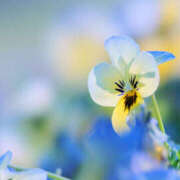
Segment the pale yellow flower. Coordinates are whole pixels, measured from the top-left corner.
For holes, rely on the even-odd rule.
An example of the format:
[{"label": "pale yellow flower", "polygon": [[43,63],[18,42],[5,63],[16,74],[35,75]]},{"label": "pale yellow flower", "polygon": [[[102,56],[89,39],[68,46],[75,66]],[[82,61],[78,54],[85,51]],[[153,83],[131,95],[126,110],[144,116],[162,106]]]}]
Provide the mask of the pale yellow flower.
[{"label": "pale yellow flower", "polygon": [[158,65],[169,60],[175,58],[172,54],[165,52],[156,51],[146,52],[141,52],[139,47],[134,40],[126,36],[114,36],[105,41],[105,47],[110,57],[112,64],[105,63],[101,63],[94,67],[89,74],[88,82],[88,86],[90,94],[93,100],[98,104],[104,106],[115,106],[112,117],[112,125],[116,132],[121,132],[125,131],[129,128],[127,122],[127,117],[132,110],[139,105],[143,103],[143,98],[150,96],[154,93],[157,88],[159,84],[159,74]]}]

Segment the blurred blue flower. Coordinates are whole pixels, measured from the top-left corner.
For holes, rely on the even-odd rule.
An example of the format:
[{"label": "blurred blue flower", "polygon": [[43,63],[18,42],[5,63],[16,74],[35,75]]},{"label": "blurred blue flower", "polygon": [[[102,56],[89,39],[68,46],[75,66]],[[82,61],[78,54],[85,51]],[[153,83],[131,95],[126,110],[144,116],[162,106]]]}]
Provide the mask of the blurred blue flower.
[{"label": "blurred blue flower", "polygon": [[40,162],[40,166],[44,169],[48,170],[49,171],[56,172],[57,169],[61,169],[62,173],[62,175],[67,177],[72,178],[74,175],[75,177],[76,172],[81,164],[83,160],[83,152],[79,143],[68,134],[64,132],[61,132],[56,138],[55,143],[51,150],[46,154],[43,156],[41,161]]},{"label": "blurred blue flower", "polygon": [[160,168],[153,170],[145,172],[142,172],[138,174],[136,174],[129,169],[117,169],[119,168],[115,169],[118,170],[113,174],[111,174],[107,180],[139,180],[171,180],[179,180],[180,178],[180,177],[177,172],[178,171],[173,170],[169,170],[164,168]]},{"label": "blurred blue flower", "polygon": [[180,180],[180,177],[178,173],[177,172],[177,171],[170,169],[168,170],[164,168],[160,168],[162,169],[159,169],[143,173],[140,175],[141,179],[143,178],[147,180],[153,180],[151,179],[156,180]]},{"label": "blurred blue flower", "polygon": [[[101,117],[96,120],[96,121],[92,129],[87,135],[85,141],[87,142],[85,142],[89,148],[94,148],[99,149],[101,153],[108,156],[108,158],[111,158],[117,161],[119,159],[118,158],[127,160],[127,157],[131,156],[132,153],[136,151],[141,149],[143,145],[143,136],[145,133],[145,129],[146,129],[141,122],[137,121],[136,126],[137,127],[134,127],[130,133],[125,133],[122,137],[117,134],[113,129],[110,119],[105,117]],[[119,151],[126,152],[122,157]],[[109,159],[106,160],[109,162]]]},{"label": "blurred blue flower", "polygon": [[[94,125],[88,134],[84,138],[85,152],[85,161],[81,170],[79,174],[78,179],[84,179],[82,178],[91,179],[107,179],[110,173],[110,178],[113,174],[109,172],[113,172],[117,165],[121,164],[123,168],[129,168],[129,163],[134,153],[143,149],[143,140],[146,128],[141,121],[137,121],[136,125],[130,132],[120,136],[113,130],[112,125],[110,119],[102,116],[97,119]],[[90,178],[89,176],[84,178],[84,174],[87,174],[87,172],[91,172]]]},{"label": "blurred blue flower", "polygon": [[121,179],[132,180],[151,179],[151,177],[156,177],[158,178],[162,176],[164,179],[168,179],[168,177],[172,176],[172,179],[177,177],[177,179],[179,178],[176,171],[167,170],[162,163],[158,161],[151,156],[147,150],[146,143],[151,144],[153,141],[149,139],[146,139],[150,129],[149,122],[151,122],[151,118],[150,114],[145,111],[144,106],[141,112],[135,116],[135,120],[136,124],[131,128],[131,131],[124,134],[120,136],[113,130],[112,125],[110,119],[104,116],[98,117],[95,122],[91,129],[85,134],[83,138],[75,139],[71,135],[64,132],[59,133],[55,139],[55,143],[48,153],[44,155],[40,163],[42,168],[47,169],[45,170],[56,171],[59,167],[62,171],[62,175],[75,179],[82,180],[98,180],[102,179],[107,180],[117,180]]}]

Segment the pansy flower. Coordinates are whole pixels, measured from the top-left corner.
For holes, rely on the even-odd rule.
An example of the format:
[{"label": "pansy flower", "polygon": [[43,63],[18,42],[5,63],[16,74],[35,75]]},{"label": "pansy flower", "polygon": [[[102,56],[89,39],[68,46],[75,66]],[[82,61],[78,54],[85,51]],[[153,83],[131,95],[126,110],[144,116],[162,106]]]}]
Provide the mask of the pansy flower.
[{"label": "pansy flower", "polygon": [[105,62],[97,65],[93,68],[89,74],[88,82],[88,86],[90,94],[93,100],[98,104],[104,106],[115,106],[112,116],[112,123],[114,130],[118,133],[125,131],[129,129],[127,122],[127,118],[132,111],[139,105],[143,103],[145,98],[152,95],[156,90],[159,84],[159,76],[158,65],[171,59],[174,59],[174,57],[171,53],[159,51],[148,51],[150,52],[141,51],[138,45],[134,40],[129,37],[125,36],[113,36],[105,41],[105,48],[109,55],[111,60],[111,64]]}]

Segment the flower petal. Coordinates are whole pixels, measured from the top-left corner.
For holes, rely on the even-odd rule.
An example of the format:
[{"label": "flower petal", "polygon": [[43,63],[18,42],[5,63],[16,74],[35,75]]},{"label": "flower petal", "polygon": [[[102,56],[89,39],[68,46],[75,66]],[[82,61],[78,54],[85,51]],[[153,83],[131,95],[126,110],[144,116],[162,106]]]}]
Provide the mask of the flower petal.
[{"label": "flower petal", "polygon": [[21,172],[13,173],[13,180],[47,180],[47,172],[43,170],[39,169],[31,169],[29,170],[23,171]]},{"label": "flower petal", "polygon": [[133,90],[126,92],[120,99],[113,112],[112,119],[112,124],[114,129],[117,133],[121,133],[125,132],[129,130],[126,119],[129,113],[140,104],[142,104],[144,102],[141,96],[137,91]]},{"label": "flower petal", "polygon": [[92,98],[96,103],[101,105],[104,106],[114,106],[117,104],[119,97],[117,94],[117,91],[115,91],[115,85],[114,83],[119,80],[120,80],[121,76],[120,72],[113,66],[107,63],[100,63],[92,69],[93,70],[89,73],[88,82],[88,86],[90,94]]},{"label": "flower petal", "polygon": [[120,133],[125,132],[129,130],[129,128],[127,124],[126,119],[128,115],[129,112],[127,111],[128,110],[124,111],[124,106],[125,108],[123,98],[121,97],[113,112],[112,117],[112,123],[114,130],[118,133]]},{"label": "flower petal", "polygon": [[175,59],[175,56],[171,53],[163,51],[148,51],[148,53],[149,53],[153,56],[157,63],[159,65],[168,61]]},{"label": "flower petal", "polygon": [[142,52],[138,54],[131,66],[129,70],[130,75],[131,74],[134,74],[139,76],[139,83],[143,85],[139,89],[139,91],[142,97],[147,97],[153,94],[157,88],[159,84],[159,72],[157,63],[152,55],[147,52]]},{"label": "flower petal", "polygon": [[6,153],[0,157],[0,169],[6,169],[10,162],[12,158],[12,152],[8,151]]},{"label": "flower petal", "polygon": [[113,64],[117,66],[120,66],[118,65],[123,63],[119,62],[117,61],[123,61],[127,64],[129,64],[131,61],[136,55],[140,50],[139,47],[134,40],[127,36],[113,36],[111,37],[105,41],[105,48],[109,54],[110,57]]}]

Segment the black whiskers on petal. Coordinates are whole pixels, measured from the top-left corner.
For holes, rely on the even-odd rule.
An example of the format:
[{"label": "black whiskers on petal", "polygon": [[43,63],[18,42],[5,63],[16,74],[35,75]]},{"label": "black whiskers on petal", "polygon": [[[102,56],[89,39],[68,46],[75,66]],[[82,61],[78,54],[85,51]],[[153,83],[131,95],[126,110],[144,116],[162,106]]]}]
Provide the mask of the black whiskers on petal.
[{"label": "black whiskers on petal", "polygon": [[120,81],[119,79],[119,82],[115,82],[115,83],[117,86],[118,87],[114,89],[119,92],[124,93],[125,82],[124,81]]},{"label": "black whiskers on petal", "polygon": [[125,105],[125,110],[128,110],[126,109],[130,110],[132,106],[136,103],[137,98],[137,94],[135,93],[132,95],[128,95],[128,94],[124,97],[125,103],[124,101]]},{"label": "black whiskers on petal", "polygon": [[129,82],[134,89],[136,89],[138,85],[138,82],[136,76],[134,75],[135,76],[131,76],[129,80]]}]

